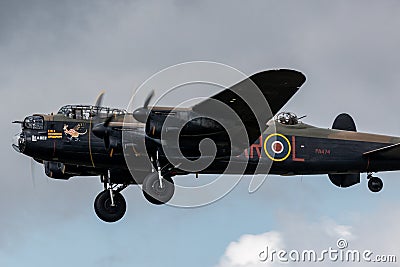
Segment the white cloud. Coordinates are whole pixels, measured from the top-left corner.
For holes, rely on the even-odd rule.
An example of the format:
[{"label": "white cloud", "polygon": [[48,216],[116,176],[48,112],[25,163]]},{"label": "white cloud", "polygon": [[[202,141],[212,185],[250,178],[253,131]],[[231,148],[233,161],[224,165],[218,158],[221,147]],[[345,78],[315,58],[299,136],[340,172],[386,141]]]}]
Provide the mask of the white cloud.
[{"label": "white cloud", "polygon": [[[301,266],[308,266],[310,262],[294,262],[289,259],[289,251],[295,250],[301,253],[305,250],[314,250],[318,258],[323,250],[334,249],[339,250],[337,243],[339,239],[344,239],[347,244],[346,250],[356,250],[362,252],[366,250],[372,251],[371,259],[375,259],[376,255],[395,255],[398,261],[389,265],[394,266],[400,266],[400,248],[398,244],[400,237],[400,231],[394,227],[390,227],[394,221],[400,221],[400,212],[389,208],[382,208],[381,211],[373,216],[370,214],[353,214],[353,220],[352,225],[341,224],[332,219],[322,218],[317,221],[310,222],[299,216],[291,214],[286,214],[280,217],[280,227],[279,231],[270,231],[256,235],[251,235],[247,234],[243,235],[236,241],[230,243],[227,247],[224,254],[216,267],[249,267],[290,265]],[[288,253],[284,257],[290,260],[286,263],[278,261],[276,253],[272,262],[271,259],[271,253],[273,249],[277,252],[282,249]],[[340,262],[341,265],[352,266],[360,266],[367,263],[361,258],[360,262]],[[322,266],[335,266],[339,262],[331,261],[326,254],[325,260],[321,262]],[[261,251],[265,251],[267,246],[269,251],[269,256],[267,260],[261,261],[259,257]],[[382,266],[382,263],[377,263],[369,262],[367,266]]]},{"label": "white cloud", "polygon": [[219,267],[245,267],[266,266],[265,263],[259,260],[259,255],[265,248],[267,244],[270,248],[278,249],[282,249],[284,246],[281,234],[278,232],[272,231],[257,235],[253,235],[247,234],[240,237],[238,241],[231,242],[228,246],[218,266]]}]

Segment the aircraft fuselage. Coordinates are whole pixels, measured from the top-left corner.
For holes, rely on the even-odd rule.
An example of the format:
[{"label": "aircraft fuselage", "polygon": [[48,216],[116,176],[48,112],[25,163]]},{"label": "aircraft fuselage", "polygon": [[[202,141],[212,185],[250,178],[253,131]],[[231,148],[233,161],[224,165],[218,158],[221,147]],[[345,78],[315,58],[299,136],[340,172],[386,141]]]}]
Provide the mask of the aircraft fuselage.
[{"label": "aircraft fuselage", "polygon": [[[400,138],[388,136],[319,128],[301,123],[294,125],[284,125],[271,121],[270,125],[260,138],[240,155],[231,158],[225,157],[216,158],[211,165],[199,173],[218,174],[223,173],[230,159],[237,168],[238,172],[245,169],[245,174],[265,174],[269,173],[283,175],[374,172],[400,170],[400,163],[397,159],[374,160],[363,156],[363,153],[390,145],[400,143]],[[44,118],[42,129],[29,129],[24,127],[19,137],[19,151],[39,161],[49,161],[60,162],[67,165],[78,165],[88,169],[88,175],[99,174],[108,169],[128,169],[122,148],[106,149],[103,140],[95,136],[91,130],[91,121],[85,120],[67,119],[58,115],[38,115]],[[173,173],[182,174],[188,173],[177,168]],[[228,172],[234,174],[235,168]],[[73,129],[78,125],[78,130]],[[120,135],[116,139],[122,139]],[[144,170],[150,169],[147,166]],[[272,164],[271,168],[267,167]]]}]

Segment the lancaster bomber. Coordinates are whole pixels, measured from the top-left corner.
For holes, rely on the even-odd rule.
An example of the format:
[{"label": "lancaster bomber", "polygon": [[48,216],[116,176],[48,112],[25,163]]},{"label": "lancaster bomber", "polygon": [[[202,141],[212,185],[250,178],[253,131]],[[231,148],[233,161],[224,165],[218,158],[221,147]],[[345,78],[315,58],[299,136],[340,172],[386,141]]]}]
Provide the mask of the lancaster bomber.
[{"label": "lancaster bomber", "polygon": [[[378,172],[400,170],[400,138],[389,136],[357,132],[355,123],[351,116],[344,113],[337,116],[331,129],[319,128],[305,123],[293,113],[279,111],[307,80],[302,73],[294,70],[280,69],[259,72],[189,108],[149,106],[153,92],[145,100],[143,106],[131,112],[102,106],[102,93],[94,105],[65,105],[55,114],[34,114],[21,121],[14,121],[21,125],[22,131],[16,135],[13,148],[44,165],[45,174],[50,178],[65,180],[75,176],[99,176],[105,188],[95,199],[94,208],[99,218],[106,222],[115,222],[121,219],[126,211],[126,203],[121,191],[130,185],[142,185],[143,196],[152,203],[157,205],[167,203],[174,195],[174,177],[191,173],[200,174],[250,174],[302,175],[327,174],[331,182],[338,187],[349,187],[360,183],[360,173],[367,173],[368,188],[373,192],[379,192],[383,187],[383,180],[371,174]],[[202,149],[206,142],[213,144]],[[193,169],[192,163],[198,167]],[[127,163],[133,161],[133,165]]]}]

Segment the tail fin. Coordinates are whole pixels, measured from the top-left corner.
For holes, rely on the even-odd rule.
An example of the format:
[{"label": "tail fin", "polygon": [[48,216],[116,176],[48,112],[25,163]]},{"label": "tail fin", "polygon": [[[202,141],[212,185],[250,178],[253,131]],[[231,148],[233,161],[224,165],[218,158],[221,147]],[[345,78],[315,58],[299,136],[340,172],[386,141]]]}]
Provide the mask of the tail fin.
[{"label": "tail fin", "polygon": [[[339,187],[349,187],[356,184],[360,183],[360,173],[357,173],[353,174],[328,174],[328,176],[331,182],[335,185]],[[343,113],[338,115],[335,119],[333,123],[332,129],[350,131],[357,132],[355,123],[353,119],[350,115],[346,113]]]},{"label": "tail fin", "polygon": [[341,113],[343,114],[339,114],[335,119],[333,123],[332,129],[342,130],[349,131],[357,132],[355,123],[353,119],[350,115],[346,113]]},{"label": "tail fin", "polygon": [[352,186],[356,184],[360,183],[360,173],[355,173],[357,174],[328,174],[328,176],[331,182],[335,185],[339,187],[343,187],[344,188]]}]

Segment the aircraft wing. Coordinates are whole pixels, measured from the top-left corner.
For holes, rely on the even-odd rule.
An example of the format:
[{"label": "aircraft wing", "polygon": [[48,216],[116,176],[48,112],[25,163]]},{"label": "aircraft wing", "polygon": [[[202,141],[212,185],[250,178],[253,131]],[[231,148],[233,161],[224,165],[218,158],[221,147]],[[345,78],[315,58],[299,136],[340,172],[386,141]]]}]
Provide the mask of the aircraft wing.
[{"label": "aircraft wing", "polygon": [[[247,132],[248,140],[249,144],[253,144],[267,127],[266,124],[289,100],[299,89],[307,78],[300,72],[294,70],[284,69],[278,70],[270,70],[257,73],[242,81],[220,92],[206,100],[192,107],[192,110],[199,114],[207,116],[209,115],[218,117],[225,121],[224,127],[237,127],[238,121],[229,116],[225,116],[225,111],[221,108],[216,106],[226,105],[236,113]],[[239,145],[240,150],[246,148]]]},{"label": "aircraft wing", "polygon": [[385,147],[373,150],[363,153],[363,156],[366,157],[377,159],[400,159],[400,143],[399,143],[391,145]]}]

